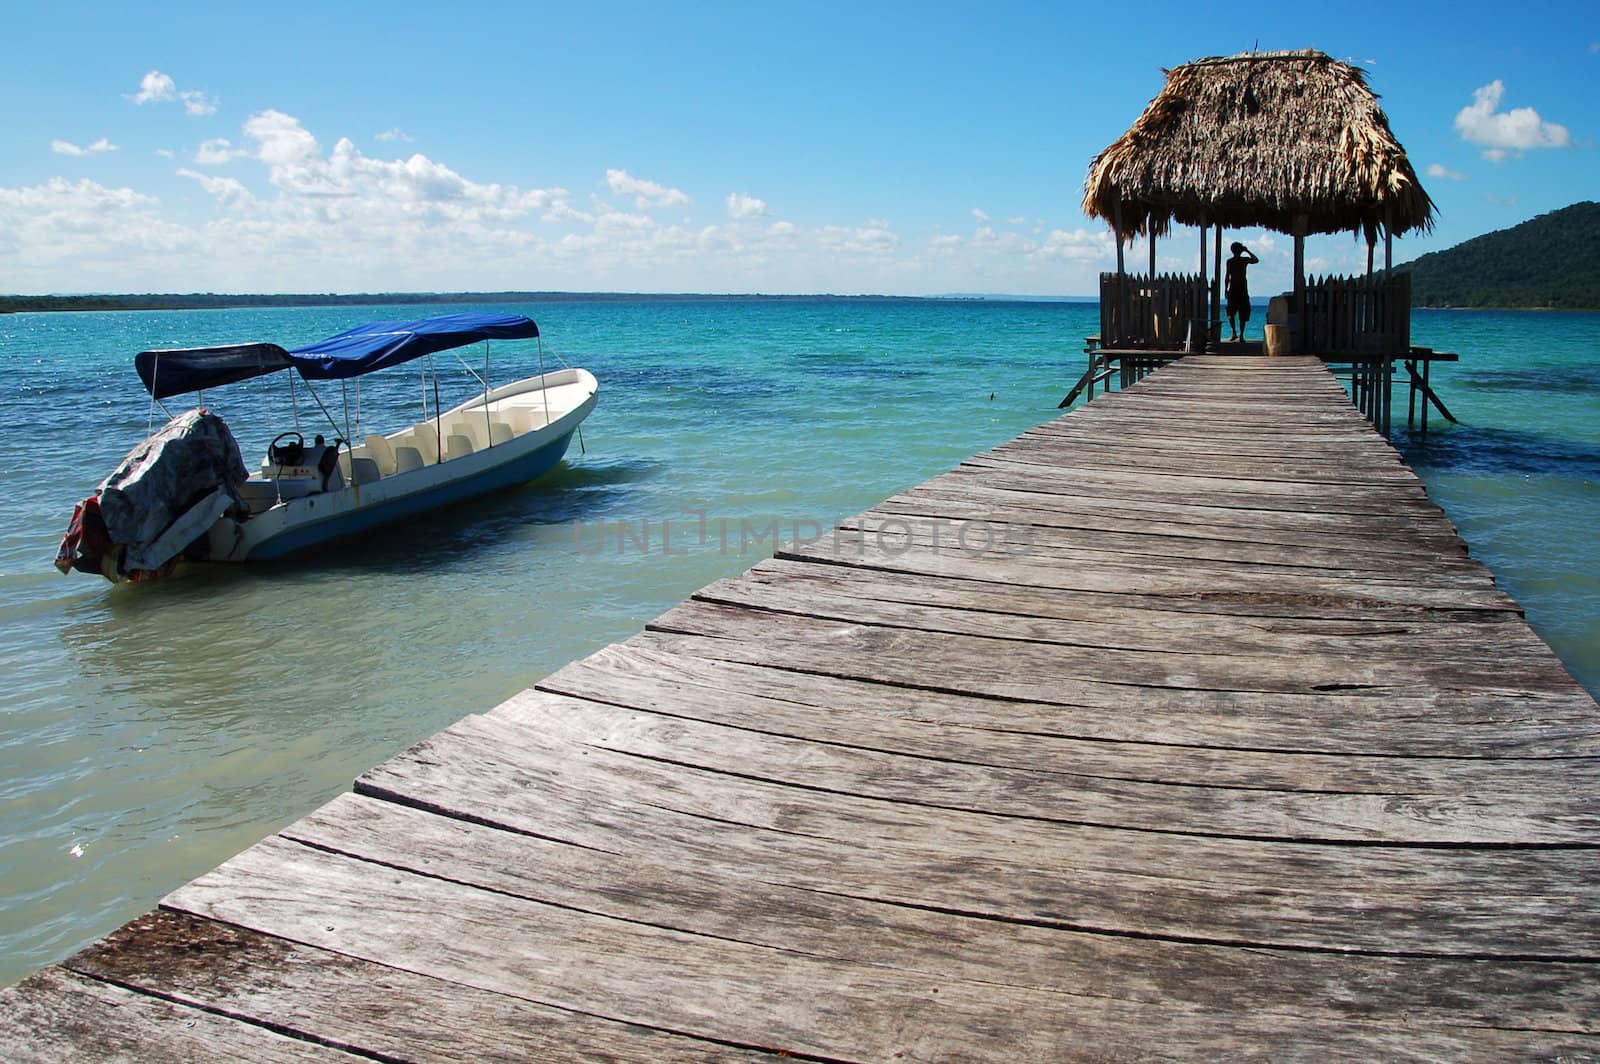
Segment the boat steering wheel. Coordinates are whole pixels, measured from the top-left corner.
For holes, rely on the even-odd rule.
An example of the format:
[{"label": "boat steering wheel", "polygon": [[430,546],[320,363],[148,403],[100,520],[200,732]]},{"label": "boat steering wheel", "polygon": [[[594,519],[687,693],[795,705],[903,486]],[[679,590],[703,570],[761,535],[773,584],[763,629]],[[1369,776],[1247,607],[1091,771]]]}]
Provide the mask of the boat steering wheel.
[{"label": "boat steering wheel", "polygon": [[[291,430],[281,433],[275,437],[269,446],[269,455],[273,461],[281,465],[296,464],[303,455],[304,449],[304,435],[297,431]],[[280,442],[287,440],[293,440],[288,445],[280,447]]]}]

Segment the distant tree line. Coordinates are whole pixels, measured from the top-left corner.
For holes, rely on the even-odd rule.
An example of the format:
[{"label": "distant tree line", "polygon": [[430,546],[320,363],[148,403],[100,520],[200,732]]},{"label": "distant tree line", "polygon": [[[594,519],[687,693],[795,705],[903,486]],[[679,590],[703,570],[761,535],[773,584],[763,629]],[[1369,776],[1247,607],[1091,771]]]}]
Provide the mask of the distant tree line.
[{"label": "distant tree line", "polygon": [[1411,273],[1413,305],[1431,307],[1583,309],[1600,309],[1600,202],[1583,202],[1537,217],[1512,228],[1471,239],[1445,251],[1430,253],[1397,268]]},{"label": "distant tree line", "polygon": [[556,302],[713,301],[735,300],[758,301],[841,300],[898,301],[915,298],[877,295],[845,296],[750,295],[524,292],[452,293],[275,294],[267,295],[200,293],[179,294],[0,296],[0,312],[184,310],[267,307],[478,304],[516,304]]}]

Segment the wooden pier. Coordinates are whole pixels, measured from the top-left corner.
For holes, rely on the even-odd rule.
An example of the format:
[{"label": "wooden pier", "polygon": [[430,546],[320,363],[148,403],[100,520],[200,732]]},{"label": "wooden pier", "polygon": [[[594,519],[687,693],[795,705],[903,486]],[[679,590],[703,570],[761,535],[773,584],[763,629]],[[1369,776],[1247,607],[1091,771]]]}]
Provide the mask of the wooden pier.
[{"label": "wooden pier", "polygon": [[1568,1059],[1600,1058],[1600,712],[1464,545],[1419,483],[1316,359],[1188,357],[882,503],[824,539],[787,548],[485,714],[470,717],[361,777],[348,793],[174,893],[153,913],[0,995],[0,1059],[26,1060],[747,1060],[899,1061]]},{"label": "wooden pier", "polygon": [[[1336,376],[1347,379],[1349,395],[1359,411],[1387,438],[1393,426],[1394,383],[1407,387],[1407,430],[1428,433],[1430,407],[1451,424],[1457,421],[1432,386],[1431,369],[1435,362],[1456,363],[1460,355],[1409,344],[1403,354],[1381,352],[1374,354],[1321,354],[1317,356]],[[1059,410],[1071,407],[1078,399],[1093,400],[1098,388],[1109,393],[1115,382],[1124,389],[1157,369],[1187,356],[1184,351],[1156,346],[1105,346],[1099,334],[1085,337],[1086,369],[1058,405]],[[1263,343],[1256,341],[1209,342],[1208,354],[1255,357],[1264,355]]]}]

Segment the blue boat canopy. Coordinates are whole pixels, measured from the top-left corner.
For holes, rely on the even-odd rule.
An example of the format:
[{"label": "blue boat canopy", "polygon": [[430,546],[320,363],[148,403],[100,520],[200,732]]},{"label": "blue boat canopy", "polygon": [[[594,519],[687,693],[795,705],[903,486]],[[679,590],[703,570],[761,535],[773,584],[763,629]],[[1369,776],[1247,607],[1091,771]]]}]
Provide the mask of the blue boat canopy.
[{"label": "blue boat canopy", "polygon": [[153,398],[160,399],[201,389],[229,384],[285,369],[293,364],[287,351],[279,345],[268,343],[254,343],[205,348],[152,351],[140,352],[135,358],[136,371]]},{"label": "blue boat canopy", "polygon": [[367,323],[318,342],[291,350],[269,343],[228,345],[219,347],[139,352],[135,359],[136,370],[148,390],[157,399],[245,380],[292,367],[306,380],[346,379],[404,363],[425,355],[485,340],[533,338],[539,335],[537,325],[526,316],[477,313],[459,313],[409,321]]},{"label": "blue boat canopy", "polygon": [[402,322],[373,322],[342,332],[317,343],[290,350],[289,355],[303,379],[343,379],[394,366],[428,354],[484,340],[532,338],[539,336],[537,325],[526,316],[462,313]]}]

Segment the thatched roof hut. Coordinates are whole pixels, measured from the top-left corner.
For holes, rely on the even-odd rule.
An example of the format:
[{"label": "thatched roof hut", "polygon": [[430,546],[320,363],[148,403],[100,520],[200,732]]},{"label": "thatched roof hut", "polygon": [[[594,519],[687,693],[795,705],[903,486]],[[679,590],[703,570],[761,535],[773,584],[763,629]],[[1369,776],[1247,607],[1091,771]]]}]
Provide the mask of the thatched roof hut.
[{"label": "thatched roof hut", "polygon": [[1242,54],[1201,59],[1168,72],[1166,84],[1127,133],[1095,157],[1087,177],[1082,209],[1115,225],[1124,238],[1134,233],[1165,234],[1174,221],[1191,226],[1263,227],[1294,235],[1359,231],[1372,244],[1381,230],[1393,234],[1432,227],[1434,207],[1360,69],[1314,50]]}]

